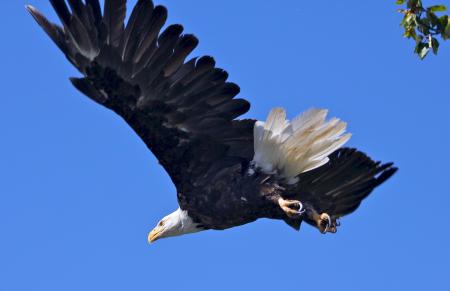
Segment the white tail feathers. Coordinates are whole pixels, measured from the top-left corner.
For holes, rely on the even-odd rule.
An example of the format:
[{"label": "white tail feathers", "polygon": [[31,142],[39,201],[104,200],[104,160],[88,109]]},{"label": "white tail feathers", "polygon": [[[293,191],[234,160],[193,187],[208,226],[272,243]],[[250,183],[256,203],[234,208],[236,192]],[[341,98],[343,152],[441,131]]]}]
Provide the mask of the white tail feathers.
[{"label": "white tail feathers", "polygon": [[299,174],[312,170],[324,165],[329,161],[328,156],[341,147],[350,139],[351,134],[345,134],[347,124],[335,118],[328,121],[326,119],[328,112],[327,110],[311,109],[307,111],[295,118],[290,123],[286,118],[286,111],[282,108],[275,108],[270,113],[266,122],[259,121],[255,124],[254,131],[254,145],[255,155],[253,160],[257,166],[261,168],[264,172],[271,173],[276,172],[283,177],[290,183],[296,183]]}]

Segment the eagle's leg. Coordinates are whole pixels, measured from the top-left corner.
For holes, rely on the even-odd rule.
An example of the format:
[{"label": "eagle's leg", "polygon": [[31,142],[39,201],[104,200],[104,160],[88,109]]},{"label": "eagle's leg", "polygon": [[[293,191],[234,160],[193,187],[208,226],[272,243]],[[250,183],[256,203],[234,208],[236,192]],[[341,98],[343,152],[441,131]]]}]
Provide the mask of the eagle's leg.
[{"label": "eagle's leg", "polygon": [[280,197],[278,200],[278,203],[281,209],[285,212],[288,217],[293,218],[297,218],[304,214],[305,212],[303,205],[300,201],[296,200],[286,200]]},{"label": "eagle's leg", "polygon": [[315,223],[320,232],[324,234],[327,233],[336,233],[337,231],[337,227],[341,225],[340,224],[339,221],[335,218],[326,213],[319,214],[314,208],[306,207],[306,212],[307,218]]}]

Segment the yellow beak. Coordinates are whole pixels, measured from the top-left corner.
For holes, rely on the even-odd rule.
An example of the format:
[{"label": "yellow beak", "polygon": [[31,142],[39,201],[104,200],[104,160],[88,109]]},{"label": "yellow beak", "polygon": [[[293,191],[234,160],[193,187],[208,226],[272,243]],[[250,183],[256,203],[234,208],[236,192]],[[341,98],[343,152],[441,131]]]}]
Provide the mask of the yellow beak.
[{"label": "yellow beak", "polygon": [[156,228],[154,229],[149,233],[148,240],[149,243],[153,243],[154,242],[160,238],[161,231],[158,229]]}]

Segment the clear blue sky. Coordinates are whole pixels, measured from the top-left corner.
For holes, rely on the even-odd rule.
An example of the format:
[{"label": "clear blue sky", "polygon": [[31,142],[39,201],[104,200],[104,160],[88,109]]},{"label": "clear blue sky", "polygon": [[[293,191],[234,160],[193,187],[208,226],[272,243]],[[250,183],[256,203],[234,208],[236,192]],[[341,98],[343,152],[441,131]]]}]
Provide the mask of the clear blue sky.
[{"label": "clear blue sky", "polygon": [[[376,191],[354,215],[344,218],[338,234],[324,236],[305,224],[300,233],[293,231],[282,222],[265,220],[222,232],[211,231],[147,244],[147,234],[160,218],[177,208],[175,190],[167,175],[144,145],[120,118],[89,100],[73,89],[67,78],[79,75],[24,10],[25,0],[3,2],[0,30],[2,38],[0,129],[0,291],[99,290],[268,290],[450,290],[449,272],[450,218],[450,161],[449,110],[450,46],[443,43],[440,55],[421,62],[412,53],[413,43],[403,39],[394,1],[263,1],[157,0],[169,8],[171,23],[181,23],[200,38],[201,44],[195,55],[212,54],[242,88],[241,96],[252,102],[252,109],[247,116],[262,119],[273,106],[285,106],[292,116],[313,106],[330,108],[332,114],[349,122],[349,130],[355,134],[350,144],[383,161],[395,161],[401,170],[395,177]],[[28,0],[55,20],[48,0]]]}]

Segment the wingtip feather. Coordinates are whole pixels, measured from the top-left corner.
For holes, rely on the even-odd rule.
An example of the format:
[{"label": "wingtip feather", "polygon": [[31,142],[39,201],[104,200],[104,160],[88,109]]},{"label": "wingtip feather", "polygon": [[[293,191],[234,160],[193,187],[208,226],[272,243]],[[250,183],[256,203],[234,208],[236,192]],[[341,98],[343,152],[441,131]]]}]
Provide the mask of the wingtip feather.
[{"label": "wingtip feather", "polygon": [[32,5],[28,4],[25,4],[24,6],[27,11],[28,9],[28,12],[32,13],[33,9],[34,11],[35,9]]},{"label": "wingtip feather", "polygon": [[39,16],[43,16],[42,15],[39,11],[38,9],[31,5],[27,4],[26,6],[25,4],[25,9],[29,12],[34,19],[39,23]]}]

